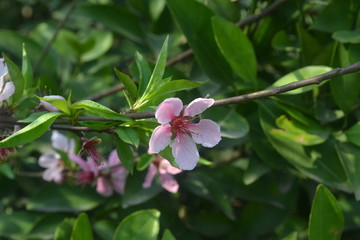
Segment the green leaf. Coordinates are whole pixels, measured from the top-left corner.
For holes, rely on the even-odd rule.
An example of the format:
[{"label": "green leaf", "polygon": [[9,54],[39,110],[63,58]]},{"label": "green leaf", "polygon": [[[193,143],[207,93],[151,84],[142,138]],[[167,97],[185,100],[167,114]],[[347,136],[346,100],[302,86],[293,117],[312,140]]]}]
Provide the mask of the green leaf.
[{"label": "green leaf", "polygon": [[119,71],[115,68],[114,67],[115,72],[119,79],[124,85],[127,91],[131,101],[130,104],[131,104],[130,107],[132,107],[132,105],[136,99],[137,97],[137,88],[135,84],[130,78],[129,76]]},{"label": "green leaf", "polygon": [[31,229],[34,223],[38,217],[38,214],[31,212],[19,211],[15,211],[15,212],[8,214],[1,214],[0,217],[0,236],[5,237],[8,239],[26,239],[26,235]]},{"label": "green leaf", "polygon": [[54,235],[54,240],[69,240],[71,237],[71,235],[75,220],[74,218],[65,218],[62,223],[56,228]]},{"label": "green leaf", "polygon": [[120,139],[121,138],[116,137],[116,150],[120,160],[122,164],[131,174],[133,173],[134,163],[134,157],[131,149],[130,146]]},{"label": "green leaf", "polygon": [[19,100],[22,98],[24,90],[25,84],[25,80],[20,69],[19,68],[8,56],[3,53],[4,59],[5,57],[5,62],[7,65],[10,76],[11,82],[12,80],[15,86],[15,91],[11,98],[15,102]]},{"label": "green leaf", "polygon": [[191,47],[194,52],[196,59],[202,68],[211,79],[221,84],[234,86],[234,80],[231,69],[221,53],[214,38],[214,33],[212,28],[211,19],[214,14],[211,10],[201,3],[193,0],[184,0],[180,1],[176,0],[167,0],[167,3],[172,14],[179,24]]},{"label": "green leaf", "polygon": [[34,112],[36,113],[32,113],[31,115],[24,119],[18,120],[19,123],[30,123],[32,122],[41,116],[48,113],[49,112]]},{"label": "green leaf", "polygon": [[123,208],[127,208],[131,206],[135,206],[139,204],[144,203],[148,201],[152,198],[160,193],[163,189],[160,183],[159,178],[155,178],[152,183],[151,187],[147,188],[143,188],[143,184],[147,173],[147,171],[143,171],[139,172],[135,170],[132,176],[127,178],[126,183],[124,194],[122,200],[122,206]]},{"label": "green leaf", "polygon": [[232,68],[234,72],[240,76],[244,81],[253,84],[251,85],[256,85],[257,79],[256,80],[257,67],[256,56],[251,42],[238,26],[219,17],[214,16],[211,20],[214,31],[215,37],[217,44],[225,58]]},{"label": "green leaf", "polygon": [[360,200],[360,163],[359,158],[360,160],[360,148],[351,144],[352,143],[338,143],[336,146],[336,150],[344,168],[351,187],[355,195],[356,200]]},{"label": "green leaf", "polygon": [[[325,66],[308,66],[299,69],[288,74],[287,74],[279,79],[274,83],[270,86],[273,87],[277,87],[285,85],[291,83],[299,81],[312,77],[328,72],[332,70],[332,68]],[[312,85],[303,87],[294,90],[283,93],[281,94],[287,95],[300,94],[311,90],[318,87],[317,85]]]},{"label": "green leaf", "polygon": [[15,175],[12,169],[9,164],[10,163],[4,163],[0,165],[0,174],[7,177],[7,178],[11,179],[15,179]]},{"label": "green leaf", "polygon": [[[360,74],[358,73],[352,73],[354,74],[349,74],[335,78],[330,81],[331,92],[337,106],[341,108],[345,112],[350,111],[352,107],[355,103],[359,95],[360,87],[360,82],[358,81]],[[350,54],[349,50],[345,48],[344,44],[339,44],[337,55],[337,61],[340,66],[343,67],[349,66],[351,64],[350,59]]]},{"label": "green leaf", "polygon": [[161,240],[176,240],[176,239],[173,235],[169,229],[165,229],[163,236]]},{"label": "green leaf", "polygon": [[340,42],[345,43],[354,43],[352,44],[360,43],[360,30],[345,30],[343,31],[339,31],[335,32],[332,34],[332,38]]},{"label": "green leaf", "polygon": [[116,129],[118,137],[124,142],[133,145],[136,147],[138,147],[140,141],[140,137],[138,132],[134,129],[129,127],[119,127]]},{"label": "green leaf", "polygon": [[113,35],[111,32],[102,30],[93,30],[88,37],[85,42],[81,42],[81,58],[80,56],[81,61],[85,62],[94,60],[102,56],[112,47],[113,41]]},{"label": "green leaf", "polygon": [[276,129],[275,124],[277,118],[278,110],[274,104],[268,101],[264,101],[266,102],[261,102],[260,107],[260,122],[263,130],[268,139],[273,147],[290,163],[298,167],[303,168],[312,168],[314,163],[312,159],[307,155],[303,146],[294,142],[290,142],[286,139],[269,134],[275,129]]},{"label": "green leaf", "polygon": [[102,203],[104,199],[96,193],[94,189],[90,188],[82,188],[78,186],[60,185],[50,184],[43,188],[39,191],[34,191],[34,193],[27,202],[26,206],[28,210],[32,210],[44,212],[76,212],[87,211],[93,209]]},{"label": "green leaf", "polygon": [[87,3],[78,5],[76,10],[92,19],[102,23],[111,30],[119,34],[124,36],[129,39],[138,43],[144,43],[145,35],[138,17],[125,8],[119,5],[111,4],[85,4]]},{"label": "green leaf", "polygon": [[147,98],[146,96],[146,101],[143,101],[143,102],[139,108],[144,108],[148,106],[154,105],[158,105],[161,102],[166,98],[169,97],[169,94],[175,93],[175,92],[194,88],[198,87],[204,84],[206,82],[200,83],[187,80],[176,80],[168,82],[165,82],[166,79],[163,79],[164,83],[160,84],[159,83],[158,89],[153,91]]},{"label": "green leaf", "polygon": [[39,99],[49,103],[60,110],[61,111],[69,115],[71,115],[72,110],[71,107],[70,103],[67,100],[63,99],[54,98],[50,98],[36,97]]},{"label": "green leaf", "polygon": [[136,169],[140,171],[142,171],[148,167],[153,160],[154,160],[155,156],[151,154],[145,154],[147,153],[143,154],[142,154],[139,161],[137,162]]},{"label": "green leaf", "polygon": [[350,128],[344,132],[346,136],[348,141],[360,147],[360,122],[358,122],[355,124]]},{"label": "green leaf", "polygon": [[25,144],[33,141],[41,136],[49,129],[52,124],[59,116],[63,115],[62,113],[58,113],[50,112],[52,113],[47,113],[42,115],[31,123],[25,127],[6,138],[1,141],[0,142],[0,148],[13,147]]},{"label": "green leaf", "polygon": [[140,80],[139,82],[138,95],[136,96],[140,97],[143,95],[146,90],[147,87],[151,76],[151,71],[150,67],[144,58],[140,53],[136,52],[136,56],[135,54],[137,67],[138,68],[140,75]]},{"label": "green leaf", "polygon": [[171,81],[164,84],[151,94],[149,98],[153,98],[153,101],[159,102],[159,98],[160,99],[162,95],[166,95],[170,93],[173,93],[179,91],[195,88],[200,86],[204,84],[205,82],[200,83],[188,80],[173,80],[175,81]]},{"label": "green leaf", "polygon": [[84,239],[88,240],[92,240],[93,238],[92,230],[91,229],[91,225],[88,217],[86,213],[81,213],[76,220],[74,224],[73,231],[72,230],[71,240],[84,240]]},{"label": "green leaf", "polygon": [[156,64],[152,73],[148,84],[144,94],[143,93],[144,98],[147,94],[152,94],[153,91],[158,88],[163,77],[165,71],[167,55],[168,41],[169,36],[167,36],[164,42],[162,47],[158,58]]},{"label": "green leaf", "polygon": [[279,138],[283,138],[300,144],[306,146],[308,146],[320,144],[326,141],[329,135],[329,133],[327,130],[320,128],[313,129],[294,120],[289,120],[286,116],[282,115],[276,119],[276,124],[280,129],[274,129],[269,133]]},{"label": "green leaf", "polygon": [[23,44],[22,61],[22,74],[24,78],[24,89],[26,90],[32,87],[33,85],[33,71],[30,60],[27,54],[26,47],[25,49],[25,44]]},{"label": "green leaf", "polygon": [[298,240],[298,232],[293,232],[291,233],[285,237],[281,239],[284,240]]},{"label": "green leaf", "polygon": [[321,239],[332,240],[340,240],[343,231],[344,225],[344,218],[338,203],[336,199],[332,194],[325,186],[321,184],[317,187],[311,210],[309,222],[309,240],[317,240]]},{"label": "green leaf", "polygon": [[159,232],[159,223],[160,211],[153,209],[147,210],[142,210],[135,212],[128,216],[121,222],[117,228],[113,238],[115,240],[119,239],[134,240],[156,240]]},{"label": "green leaf", "polygon": [[[340,1],[331,1],[327,7],[322,11],[318,17],[314,19],[314,23],[312,24],[311,29],[319,30],[326,32],[334,32],[344,30],[349,30],[352,28],[355,16],[354,14],[351,14],[354,10],[351,9],[354,8],[354,4],[352,4],[352,0],[344,0]],[[335,17],[340,13],[349,13],[339,18]]]},{"label": "green leaf", "polygon": [[75,109],[83,109],[88,112],[94,114],[94,115],[109,119],[122,121],[126,122],[128,121],[132,121],[132,119],[131,119],[126,116],[122,114],[120,114],[110,109],[109,108],[98,103],[90,100],[83,100],[71,105]]},{"label": "green leaf", "polygon": [[243,116],[232,110],[230,110],[226,116],[218,123],[221,127],[221,135],[224,137],[234,139],[244,137],[249,131],[249,125],[247,121]]},{"label": "green leaf", "polygon": [[68,216],[68,214],[64,213],[46,213],[48,214],[43,214],[35,221],[33,226],[31,230],[27,235],[28,239],[53,239],[54,233],[54,231],[56,231],[58,225],[62,222],[64,218]]}]

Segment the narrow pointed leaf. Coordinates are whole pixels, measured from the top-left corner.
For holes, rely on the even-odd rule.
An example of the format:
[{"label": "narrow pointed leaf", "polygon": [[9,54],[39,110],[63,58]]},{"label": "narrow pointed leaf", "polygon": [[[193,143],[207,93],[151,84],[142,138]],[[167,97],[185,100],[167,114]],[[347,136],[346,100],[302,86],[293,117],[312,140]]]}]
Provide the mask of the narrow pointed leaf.
[{"label": "narrow pointed leaf", "polygon": [[129,76],[121,72],[115,68],[115,72],[119,79],[124,85],[129,95],[130,99],[132,102],[136,99],[137,95],[137,88],[135,84],[130,78]]},{"label": "narrow pointed leaf", "polygon": [[149,65],[141,54],[137,52],[135,56],[136,57],[136,61],[137,67],[139,71],[140,75],[139,85],[138,92],[138,97],[141,97],[145,91],[148,85],[151,75],[151,70]]},{"label": "narrow pointed leaf", "polygon": [[81,213],[74,223],[73,231],[71,236],[71,240],[82,240],[87,239],[85,240],[90,240],[94,239],[93,236],[89,219],[86,213]]},{"label": "narrow pointed leaf", "polygon": [[60,116],[64,114],[62,113],[56,113],[50,112],[52,113],[47,113],[42,115],[30,124],[15,133],[8,137],[0,141],[0,148],[13,147],[25,144],[31,142],[36,139],[43,135],[50,127],[55,120]]},{"label": "narrow pointed leaf", "polygon": [[116,150],[120,160],[122,164],[131,174],[133,173],[134,163],[134,158],[131,148],[130,150],[130,146],[119,138],[117,136],[116,141]]},{"label": "narrow pointed leaf", "polygon": [[25,84],[25,80],[20,69],[19,68],[7,55],[3,54],[5,59],[5,62],[7,65],[10,76],[10,80],[14,82],[15,87],[15,91],[13,95],[12,96],[13,101],[15,101],[15,102],[20,99],[23,95]]},{"label": "narrow pointed leaf", "polygon": [[318,240],[322,239],[331,240],[340,240],[344,226],[344,220],[343,215],[336,199],[328,189],[323,185],[318,185],[315,196],[311,210],[309,224],[309,240]]},{"label": "narrow pointed leaf", "polygon": [[98,103],[90,100],[83,100],[81,101],[76,103],[72,105],[73,108],[78,109],[83,109],[88,112],[94,114],[94,115],[109,119],[123,121],[127,122],[128,121],[132,121],[131,119],[126,116],[122,114],[120,114],[114,111],[109,108]]}]

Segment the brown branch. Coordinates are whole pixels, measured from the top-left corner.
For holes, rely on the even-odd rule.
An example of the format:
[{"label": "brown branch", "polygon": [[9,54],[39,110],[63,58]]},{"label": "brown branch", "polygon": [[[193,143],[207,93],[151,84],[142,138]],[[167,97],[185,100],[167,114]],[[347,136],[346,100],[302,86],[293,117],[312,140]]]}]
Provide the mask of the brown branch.
[{"label": "brown branch", "polygon": [[[323,74],[299,81],[291,83],[281,86],[269,89],[267,89],[251,93],[228,98],[216,100],[213,106],[221,106],[233,104],[238,104],[247,102],[252,100],[274,96],[283,93],[300,88],[306,86],[323,83],[326,80],[336,77],[360,71],[360,62],[358,62],[344,68],[337,68],[329,72]],[[99,130],[94,130],[90,128],[86,127],[78,126],[68,126],[55,125],[57,124],[69,124],[69,122],[64,120],[59,120],[54,123],[57,123],[51,127],[54,129],[68,130],[79,131],[88,131],[109,132],[113,132],[113,129]],[[0,128],[8,128],[12,127],[17,124],[21,125],[25,125],[27,123],[20,123],[16,122],[20,119],[11,117],[1,116],[0,123]],[[134,120],[140,119],[155,118],[155,111],[150,112],[130,113],[125,115]],[[77,120],[82,121],[105,121],[109,122],[115,120],[106,119],[98,117],[81,117]]]},{"label": "brown branch", "polygon": [[43,49],[38,60],[37,61],[34,66],[34,71],[35,73],[43,60],[45,56],[49,50],[53,42],[55,41],[58,34],[61,29],[75,8],[78,0],[73,0],[68,10],[63,18],[58,24],[53,35],[47,44]]},{"label": "brown branch", "polygon": [[125,88],[123,84],[119,84],[100,93],[89,97],[87,99],[89,100],[96,101],[101,99],[105,97],[113,94],[124,89]]}]

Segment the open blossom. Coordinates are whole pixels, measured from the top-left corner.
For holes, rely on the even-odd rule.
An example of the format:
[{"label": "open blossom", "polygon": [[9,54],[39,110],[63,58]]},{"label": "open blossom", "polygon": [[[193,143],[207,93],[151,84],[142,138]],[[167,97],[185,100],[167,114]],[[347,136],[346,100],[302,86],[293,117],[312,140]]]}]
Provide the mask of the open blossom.
[{"label": "open blossom", "polygon": [[159,155],[158,155],[153,162],[149,165],[148,172],[143,183],[143,188],[147,188],[151,187],[154,177],[158,174],[163,188],[172,193],[176,193],[178,191],[179,185],[175,179],[172,175],[175,175],[181,172],[182,172],[182,170],[174,167],[171,165],[169,161],[163,158]]},{"label": "open blossom", "polygon": [[178,98],[167,98],[158,107],[155,113],[155,116],[157,120],[161,125],[155,128],[150,139],[149,146],[149,153],[158,153],[163,150],[166,146],[170,145],[172,148],[172,152],[176,162],[182,170],[192,170],[196,165],[199,159],[199,154],[196,147],[196,143],[200,144],[205,147],[213,147],[218,144],[221,139],[220,130],[220,126],[216,123],[207,119],[202,119],[197,123],[194,122],[199,114],[214,104],[214,99],[198,98],[194,100],[184,109],[182,101]]},{"label": "open blossom", "polygon": [[[41,155],[38,162],[41,167],[46,168],[43,174],[43,179],[46,181],[53,181],[60,184],[63,180],[64,161],[61,158],[60,154],[54,151],[51,151],[42,155]],[[75,145],[75,141],[72,139],[70,139],[56,131],[53,131],[51,138],[52,146],[56,149],[68,154],[74,152]]]},{"label": "open blossom", "polygon": [[114,191],[120,194],[124,194],[126,179],[128,175],[128,172],[124,166],[120,165],[121,162],[115,149],[110,154],[108,160],[102,166],[101,173],[97,180],[97,192],[104,196],[111,196]]},{"label": "open blossom", "polygon": [[69,155],[69,158],[80,166],[81,170],[76,174],[76,183],[81,185],[90,184],[95,184],[98,193],[104,196],[111,196],[114,191],[120,194],[123,194],[126,180],[128,173],[124,166],[120,166],[121,162],[115,150],[111,152],[108,160],[101,165],[99,165],[90,157],[88,157],[87,161],[83,160],[80,156],[73,154]]},{"label": "open blossom", "polygon": [[15,87],[13,82],[11,81],[5,83],[4,78],[8,73],[8,69],[6,64],[4,61],[4,59],[0,58],[0,102],[5,100],[9,98],[13,95],[15,91]]},{"label": "open blossom", "polygon": [[[51,112],[59,112],[60,110],[56,107],[49,103],[43,100],[40,100],[40,106],[42,106],[47,110]],[[45,96],[42,98],[51,99],[65,99],[64,97],[57,95],[47,95],[49,96]]]}]

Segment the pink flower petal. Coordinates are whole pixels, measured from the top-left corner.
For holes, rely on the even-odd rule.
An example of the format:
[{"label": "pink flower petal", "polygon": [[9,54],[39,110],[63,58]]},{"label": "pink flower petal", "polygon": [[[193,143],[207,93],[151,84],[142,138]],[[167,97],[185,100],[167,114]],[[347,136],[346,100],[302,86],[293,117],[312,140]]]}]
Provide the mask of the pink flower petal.
[{"label": "pink flower petal", "polygon": [[103,177],[99,177],[97,180],[97,182],[96,191],[100,194],[107,197],[112,195],[113,194],[113,190],[111,186],[107,180]]},{"label": "pink flower petal", "polygon": [[156,175],[157,171],[157,168],[154,164],[150,164],[148,168],[148,171],[144,181],[142,185],[143,188],[147,188],[151,187],[153,180]]},{"label": "pink flower petal", "polygon": [[167,125],[162,125],[155,128],[151,136],[149,143],[149,148],[148,152],[151,153],[158,153],[164,149],[164,148],[170,144],[171,138],[172,136],[171,127],[168,123]]},{"label": "pink flower petal", "polygon": [[11,81],[6,83],[4,88],[2,92],[0,94],[0,101],[3,101],[7,99],[13,95],[15,91],[15,86],[13,82]]},{"label": "pink flower petal", "polygon": [[114,149],[110,154],[108,160],[108,166],[115,166],[120,164],[121,162],[119,158],[116,150]]},{"label": "pink flower petal", "polygon": [[160,124],[164,124],[168,123],[172,120],[179,115],[183,108],[183,104],[181,100],[178,98],[167,98],[159,105],[155,113],[156,118]]},{"label": "pink flower petal", "polygon": [[196,165],[199,159],[199,154],[195,143],[189,136],[185,135],[179,135],[174,141],[172,145],[172,152],[176,162],[179,166],[181,169],[188,170],[192,170]]},{"label": "pink flower petal", "polygon": [[191,131],[192,137],[196,143],[201,144],[205,147],[213,147],[218,144],[221,139],[220,128],[220,126],[216,123],[212,121],[207,119],[203,119],[197,124],[192,124],[188,126],[189,130]]},{"label": "pink flower petal", "polygon": [[177,192],[179,188],[179,184],[178,183],[174,178],[174,177],[168,174],[161,174],[160,177],[161,183],[163,188],[172,193],[176,193]]},{"label": "pink flower petal", "polygon": [[60,161],[60,155],[57,153],[53,151],[49,152],[40,156],[38,164],[42,167],[45,168],[47,168],[58,165]]},{"label": "pink flower petal", "polygon": [[198,98],[194,100],[185,108],[184,112],[184,116],[195,116],[201,113],[208,108],[214,104],[214,99],[200,98]]},{"label": "pink flower petal", "polygon": [[160,174],[164,174],[168,173],[174,175],[178,174],[178,173],[182,172],[182,170],[172,166],[168,160],[164,159],[163,158],[160,162],[159,167],[159,172]]},{"label": "pink flower petal", "polygon": [[64,168],[60,166],[58,167],[53,167],[49,168],[44,171],[43,176],[42,176],[45,181],[53,181],[57,183],[61,183],[63,179],[62,173],[63,169]]},{"label": "pink flower petal", "polygon": [[70,152],[71,148],[74,148],[75,143],[74,140],[67,138],[66,136],[55,130],[52,133],[51,139],[52,145],[54,148],[62,151],[66,153]]},{"label": "pink flower petal", "polygon": [[70,160],[78,164],[82,169],[82,170],[87,171],[91,171],[91,168],[89,164],[79,156],[73,153],[69,153],[68,156]]},{"label": "pink flower petal", "polygon": [[117,193],[122,194],[123,194],[125,189],[126,179],[128,175],[129,172],[124,168],[126,167],[118,167],[111,170],[111,180],[113,187],[113,188]]}]

